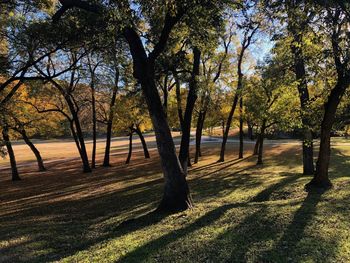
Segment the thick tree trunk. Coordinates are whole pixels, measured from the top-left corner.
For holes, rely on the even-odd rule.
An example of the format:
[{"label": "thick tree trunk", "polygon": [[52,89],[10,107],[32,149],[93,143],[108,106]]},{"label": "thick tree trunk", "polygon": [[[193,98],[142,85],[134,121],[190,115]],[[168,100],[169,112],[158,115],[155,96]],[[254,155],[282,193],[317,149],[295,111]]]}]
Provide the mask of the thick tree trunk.
[{"label": "thick tree trunk", "polygon": [[175,146],[163,107],[158,93],[154,75],[154,61],[148,57],[144,48],[141,40],[137,33],[132,28],[126,28],[124,31],[124,35],[128,41],[133,59],[134,71],[134,75],[141,85],[146,101],[155,132],[159,155],[160,155],[161,162],[165,183],[162,201],[158,207],[158,211],[175,211],[184,210],[192,207],[192,201],[190,195],[189,188],[186,179],[186,175],[180,164],[179,160],[177,156]]},{"label": "thick tree trunk", "polygon": [[332,187],[332,184],[328,176],[328,170],[329,166],[331,149],[330,148],[330,139],[331,129],[328,128],[323,126],[321,129],[320,147],[318,159],[316,166],[316,172],[312,180],[306,185],[306,189],[309,190],[314,187],[319,188],[328,189]]},{"label": "thick tree trunk", "polygon": [[113,122],[115,113],[114,109],[116,101],[116,98],[118,90],[119,72],[120,71],[117,71],[116,76],[116,83],[114,87],[110,104],[109,115],[107,125],[106,144],[104,158],[103,166],[105,167],[109,167],[110,165],[110,153],[112,134]]},{"label": "thick tree trunk", "polygon": [[189,149],[190,137],[192,118],[194,108],[197,97],[197,79],[196,79],[199,75],[200,59],[201,53],[198,48],[194,47],[193,51],[194,55],[193,67],[191,79],[189,85],[189,89],[186,106],[183,125],[182,135],[180,147],[179,159],[183,169],[186,174],[187,170],[189,161]]},{"label": "thick tree trunk", "polygon": [[135,130],[135,131],[139,137],[141,141],[144,153],[144,157],[147,159],[151,157],[150,156],[146,142],[144,137],[139,127],[137,126]]},{"label": "thick tree trunk", "polygon": [[3,139],[5,143],[10,160],[12,175],[12,181],[17,181],[22,179],[19,176],[15,156],[10,139],[9,134],[8,135],[9,130],[8,127],[3,127],[2,133]]},{"label": "thick tree trunk", "polygon": [[129,164],[131,159],[132,153],[132,143],[133,135],[133,131],[131,128],[129,135],[129,150],[127,158],[125,164]]},{"label": "thick tree trunk", "polygon": [[20,130],[22,131],[18,131],[22,136],[22,137],[25,142],[30,148],[34,154],[37,160],[38,167],[39,171],[45,171],[46,169],[44,165],[43,160],[39,151],[31,141],[27,135],[27,134],[25,130]]},{"label": "thick tree trunk", "polygon": [[313,135],[311,130],[306,128],[304,128],[303,139],[303,174],[306,175],[310,175],[314,174],[315,168],[314,170],[313,149]]},{"label": "thick tree trunk", "polygon": [[96,109],[96,105],[95,88],[93,84],[91,88],[92,98],[92,116],[93,134],[93,138],[92,153],[91,168],[94,169],[96,168],[96,156],[97,138],[97,126]]},{"label": "thick tree trunk", "polygon": [[241,159],[243,158],[244,144],[244,140],[243,123],[243,99],[241,96],[240,101],[240,117],[239,134],[239,157],[237,158]]},{"label": "thick tree trunk", "polygon": [[325,110],[323,120],[321,125],[321,129],[320,148],[317,162],[316,167],[316,171],[312,180],[305,186],[306,190],[310,190],[313,188],[328,189],[332,187],[332,184],[328,176],[328,172],[330,160],[331,149],[330,145],[331,137],[331,132],[335,119],[335,115],[339,104],[343,95],[350,84],[350,76],[344,74],[344,78],[338,75],[338,80],[336,85],[331,92],[325,105]]}]

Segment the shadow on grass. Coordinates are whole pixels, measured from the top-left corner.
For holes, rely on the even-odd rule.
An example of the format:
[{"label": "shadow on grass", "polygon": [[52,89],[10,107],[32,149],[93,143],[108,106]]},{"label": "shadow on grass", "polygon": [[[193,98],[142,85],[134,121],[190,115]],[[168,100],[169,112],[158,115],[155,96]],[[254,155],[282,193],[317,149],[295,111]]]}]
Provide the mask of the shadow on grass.
[{"label": "shadow on grass", "polygon": [[[185,227],[162,236],[136,249],[129,253],[117,262],[141,262],[146,261],[151,256],[155,254],[171,243],[213,223],[218,220],[228,211],[235,208],[243,209],[248,206],[258,207],[258,210],[245,218],[237,227],[240,236],[242,232],[240,228],[251,227],[253,222],[260,221],[261,224],[270,229],[274,220],[268,221],[263,221],[267,205],[249,202],[245,202],[243,203],[238,203],[221,206],[207,213],[198,219],[193,223]],[[231,258],[240,259],[240,261],[229,261],[232,262],[244,262],[245,249],[248,249],[251,243],[264,238],[262,235],[254,235],[255,240],[245,236],[243,240],[241,240],[239,249],[233,249],[232,252]],[[287,176],[278,183],[273,185],[259,193],[253,200],[261,199],[262,196],[267,199],[272,192],[284,187],[289,183],[297,179],[299,176],[293,175],[295,176]],[[215,242],[219,243],[228,247],[234,247],[235,241],[231,239],[232,234],[235,230],[235,228],[219,236]],[[220,256],[216,250],[211,250],[211,247],[217,247],[219,246],[206,244],[204,249],[207,255],[209,254],[215,262],[220,262]],[[271,236],[277,235],[276,231],[264,232]],[[199,250],[198,253],[202,253]]]},{"label": "shadow on grass", "polygon": [[[0,249],[0,257],[8,256],[7,261],[24,262],[43,262],[57,260],[74,254],[109,239],[114,239],[148,227],[160,222],[168,215],[149,213],[156,205],[161,195],[162,178],[153,175],[159,173],[159,165],[154,159],[145,164],[143,159],[121,169],[111,170],[108,176],[103,177],[85,176],[80,178],[81,174],[75,174],[77,178],[63,176],[51,185],[48,179],[34,179],[27,189],[41,188],[33,199],[22,204],[29,206],[0,217],[0,234],[2,241],[13,239],[19,241]],[[280,181],[269,186],[248,201],[224,205],[208,212],[193,223],[182,228],[168,233],[137,248],[123,257],[119,262],[141,262],[173,243],[178,241],[207,226],[214,224],[228,213],[234,222],[232,227],[214,239],[206,241],[203,251],[199,250],[198,255],[206,254],[207,258],[199,261],[230,262],[245,262],[247,256],[254,258],[252,247],[258,247],[265,242],[270,242],[270,246],[260,247],[260,253],[255,256],[258,262],[281,261],[290,253],[298,254],[301,250],[299,242],[307,242],[308,247],[317,242],[316,237],[310,237],[305,241],[304,231],[312,219],[322,195],[310,194],[302,201],[297,199],[293,205],[301,204],[293,216],[290,225],[278,225],[276,218],[284,214],[278,208],[292,204],[275,204],[266,201],[285,201],[284,187],[291,184],[301,176],[287,173]],[[204,203],[210,198],[219,198],[228,194],[239,188],[252,189],[265,183],[263,178],[253,176],[249,170],[258,168],[254,165],[246,165],[233,171],[229,168],[237,163],[237,159],[222,164],[211,164],[202,169],[201,167],[192,169],[193,173],[202,172],[190,177],[190,183],[197,200]],[[97,195],[72,199],[64,199],[66,195],[81,191],[91,191],[108,186],[113,183],[123,183],[124,185],[109,189]],[[334,152],[341,168],[344,169],[348,158]],[[247,210],[247,214],[239,222],[234,209]],[[54,202],[43,202],[42,198],[48,199],[63,198]],[[12,188],[11,195],[22,188]],[[68,183],[64,180],[73,178],[73,182]],[[32,197],[20,196],[25,200]],[[279,164],[283,164],[283,160],[278,159]],[[228,250],[227,255],[222,251]]]},{"label": "shadow on grass", "polygon": [[149,256],[156,252],[160,250],[169,244],[179,239],[192,233],[197,230],[202,228],[214,222],[220,218],[227,210],[240,207],[247,205],[245,202],[240,204],[231,204],[222,206],[209,212],[195,221],[195,222],[183,228],[174,231],[160,237],[132,251],[116,262],[142,262],[145,260],[149,259]]},{"label": "shadow on grass", "polygon": [[[307,226],[311,223],[316,212],[317,205],[321,199],[322,193],[310,192],[294,215],[292,221],[285,230],[282,236],[276,243],[273,248],[263,253],[261,257],[262,260],[268,260],[276,262],[290,261],[297,262],[303,259],[305,260],[312,249],[319,249],[321,243],[321,247],[326,245],[324,241],[319,240],[315,237],[303,235]],[[322,258],[312,258],[312,261],[319,262],[320,259],[326,262],[328,258],[324,257]],[[326,251],[330,254],[333,252],[327,247]],[[303,240],[302,244],[299,243]]]}]

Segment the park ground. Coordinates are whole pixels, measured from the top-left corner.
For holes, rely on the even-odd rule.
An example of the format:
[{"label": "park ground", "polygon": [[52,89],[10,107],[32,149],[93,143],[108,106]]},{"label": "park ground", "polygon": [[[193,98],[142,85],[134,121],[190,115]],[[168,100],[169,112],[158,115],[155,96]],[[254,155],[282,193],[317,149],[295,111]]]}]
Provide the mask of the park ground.
[{"label": "park ground", "polygon": [[[83,174],[72,141],[37,143],[47,164],[48,171],[38,174],[33,158],[21,143],[15,145],[22,182],[10,182],[10,172],[6,161],[0,161],[0,262],[220,262],[350,262],[350,144],[339,141],[333,144],[330,175],[335,187],[326,193],[306,193],[303,187],[311,178],[302,175],[300,142],[266,143],[265,164],[256,167],[256,157],[251,156],[253,144],[246,144],[245,159],[237,160],[237,144],[229,142],[226,163],[217,163],[220,143],[216,142],[203,144],[203,156],[199,164],[194,165],[190,170],[188,178],[195,207],[191,210],[171,215],[152,213],[161,198],[163,181],[153,137],[148,135],[147,139],[150,146],[151,159],[144,160],[138,143],[135,147],[137,151],[129,165],[124,165],[127,142],[124,138],[113,140],[112,168],[99,167],[90,174]],[[103,143],[99,142],[99,163],[103,156]]]}]

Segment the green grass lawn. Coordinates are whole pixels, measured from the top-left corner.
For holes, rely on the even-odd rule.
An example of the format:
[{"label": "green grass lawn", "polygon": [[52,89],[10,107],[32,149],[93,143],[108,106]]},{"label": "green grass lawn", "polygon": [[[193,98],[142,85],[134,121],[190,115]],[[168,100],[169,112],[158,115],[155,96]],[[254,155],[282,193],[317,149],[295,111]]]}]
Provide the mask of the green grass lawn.
[{"label": "green grass lawn", "polygon": [[330,173],[335,188],[325,193],[305,193],[302,187],[311,179],[301,175],[300,151],[297,146],[271,146],[266,152],[265,164],[260,167],[255,166],[256,158],[248,156],[243,160],[235,159],[236,153],[228,152],[228,162],[216,164],[218,149],[205,147],[202,162],[191,169],[189,176],[191,191],[196,207],[192,210],[171,215],[151,213],[161,197],[162,181],[157,158],[145,161],[139,155],[130,166],[119,165],[108,170],[100,168],[91,175],[84,175],[77,173],[47,174],[42,175],[40,180],[31,173],[15,186],[8,182],[2,182],[1,191],[5,193],[0,210],[0,262],[45,262],[49,261],[70,262],[342,262],[350,262],[350,146],[336,146],[332,153],[332,165]]}]

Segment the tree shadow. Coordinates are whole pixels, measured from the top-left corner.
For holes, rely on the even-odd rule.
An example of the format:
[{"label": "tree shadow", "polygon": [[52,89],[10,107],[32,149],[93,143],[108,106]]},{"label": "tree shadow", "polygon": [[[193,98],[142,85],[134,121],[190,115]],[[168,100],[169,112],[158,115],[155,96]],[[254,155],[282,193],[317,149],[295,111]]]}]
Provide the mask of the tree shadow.
[{"label": "tree shadow", "polygon": [[[215,262],[221,262],[219,259],[218,251],[214,251],[219,247],[222,247],[223,244],[228,247],[235,247],[231,242],[236,242],[230,238],[235,230],[236,229],[241,236],[242,231],[239,231],[239,229],[250,227],[255,220],[260,220],[263,226],[268,227],[272,225],[273,221],[262,221],[265,215],[267,204],[260,204],[256,202],[246,202],[242,203],[238,203],[223,205],[207,213],[203,216],[199,218],[193,223],[185,227],[162,236],[145,244],[145,245],[139,247],[127,254],[117,262],[140,262],[147,261],[151,255],[156,253],[168,245],[196,231],[213,223],[218,220],[228,211],[235,208],[243,209],[252,206],[257,207],[258,210],[245,218],[235,229],[228,231],[218,237],[213,243],[220,243],[220,246],[206,244],[204,248],[206,255],[210,255]],[[297,179],[299,176],[293,175],[295,176],[287,176],[278,183],[271,186],[260,193],[254,198],[252,200],[258,199],[262,196],[266,197],[274,191]],[[237,250],[233,248],[232,252],[233,258],[237,259],[238,258],[242,260],[238,261],[228,261],[231,262],[243,262],[241,255],[245,255],[245,251],[241,249]],[[240,243],[240,249],[242,246],[247,249],[253,240],[246,237],[239,242],[245,242],[244,244]],[[271,231],[267,234],[272,236],[277,234],[277,232]],[[257,240],[264,237],[260,236],[256,236]],[[203,251],[198,251],[198,254],[203,253]],[[211,247],[215,247],[215,250],[211,250]]]},{"label": "tree shadow", "polygon": [[246,203],[238,203],[236,204],[230,204],[222,206],[211,211],[207,213],[201,217],[191,224],[185,227],[171,232],[141,246],[127,254],[123,257],[116,262],[142,262],[148,259],[151,254],[163,248],[169,244],[185,236],[214,222],[220,218],[227,210],[234,208],[241,207],[247,205]]},{"label": "tree shadow", "polygon": [[332,178],[349,177],[350,177],[349,167],[350,165],[350,160],[349,156],[345,154],[342,150],[337,147],[332,147],[331,153],[330,170],[330,174]]},{"label": "tree shadow", "polygon": [[[293,217],[292,221],[285,230],[283,234],[273,248],[267,251],[262,254],[261,259],[267,259],[279,262],[288,261],[298,262],[306,259],[309,252],[310,247],[319,248],[318,244],[321,243],[314,237],[308,236],[307,238],[304,234],[305,229],[309,225],[312,220],[314,215],[316,214],[317,206],[321,199],[322,193],[320,192],[309,192],[306,198],[302,203],[300,207],[295,213]],[[299,242],[303,239],[307,240],[303,242],[302,246],[298,246]],[[331,254],[332,250],[327,252]],[[326,258],[323,259],[326,261]]]},{"label": "tree shadow", "polygon": [[[11,257],[6,261],[23,262],[42,262],[58,260],[75,254],[107,240],[124,236],[159,223],[169,215],[149,213],[157,206],[161,193],[162,179],[159,173],[160,168],[157,160],[146,161],[141,158],[136,160],[129,166],[113,167],[107,170],[99,169],[92,175],[83,175],[79,172],[74,172],[69,176],[61,173],[55,182],[45,178],[50,172],[54,173],[64,168],[73,169],[74,163],[65,163],[46,173],[29,180],[20,187],[13,187],[6,192],[5,202],[13,201],[13,212],[0,215],[0,235],[2,240],[28,238],[0,249],[1,257],[18,254],[18,257]],[[312,247],[316,237],[305,237],[304,233],[317,209],[317,205],[321,199],[321,194],[309,193],[306,198],[291,198],[285,187],[291,185],[302,176],[292,173],[284,173],[281,180],[268,186],[247,201],[222,205],[212,210],[192,223],[150,241],[125,255],[119,262],[141,262],[170,245],[191,236],[194,232],[217,222],[229,213],[233,227],[227,229],[213,239],[206,240],[202,250],[198,248],[198,257],[207,255],[195,261],[232,262],[245,262],[248,256],[255,258],[257,262],[283,261],[290,253],[296,254],[302,251],[299,242],[307,242],[307,247]],[[250,161],[252,157],[247,157],[246,163],[237,165],[233,171],[231,167],[239,162],[234,160],[221,164],[211,164],[202,169],[194,170],[194,174],[189,177],[190,184],[196,199],[202,203],[208,203],[210,198],[221,198],[238,189],[250,190],[266,184],[265,177],[253,176],[250,169],[259,169]],[[284,212],[278,208],[300,205],[295,213],[289,225],[278,225],[278,217],[282,217]],[[348,157],[335,151],[337,166],[345,170]],[[251,255],[251,248],[262,244],[270,241],[270,246],[262,247],[258,256]],[[18,193],[20,200],[10,200],[11,195],[22,189],[29,192],[33,191],[35,195]],[[237,210],[245,212],[243,220],[236,215]],[[83,195],[75,197],[75,193],[83,193]],[[6,184],[0,187],[6,189]],[[293,213],[287,209],[287,214]],[[25,245],[28,250],[22,250]],[[283,160],[278,159],[281,165]],[[32,250],[39,251],[35,254]]]}]

